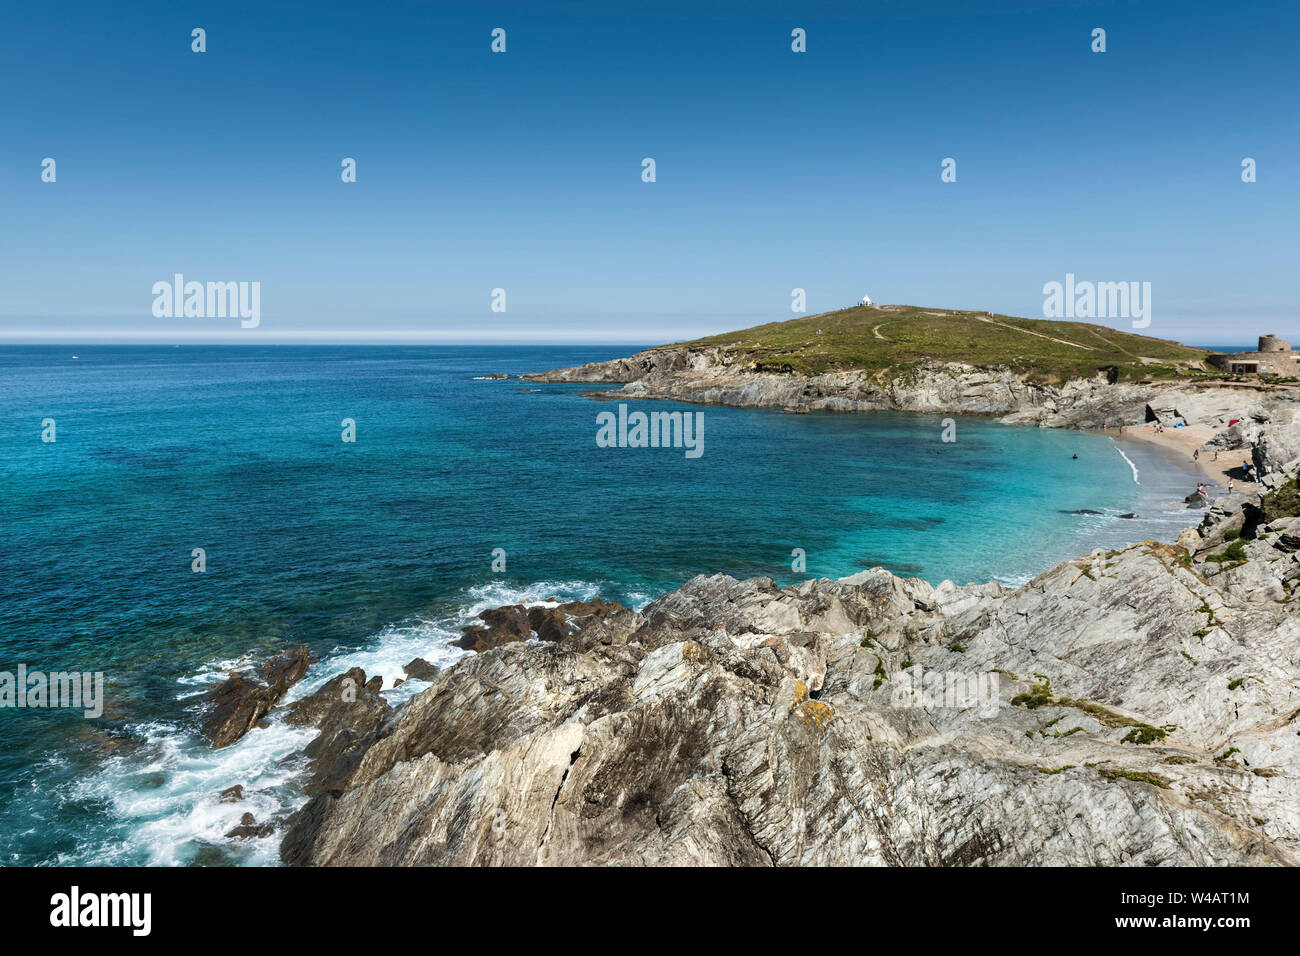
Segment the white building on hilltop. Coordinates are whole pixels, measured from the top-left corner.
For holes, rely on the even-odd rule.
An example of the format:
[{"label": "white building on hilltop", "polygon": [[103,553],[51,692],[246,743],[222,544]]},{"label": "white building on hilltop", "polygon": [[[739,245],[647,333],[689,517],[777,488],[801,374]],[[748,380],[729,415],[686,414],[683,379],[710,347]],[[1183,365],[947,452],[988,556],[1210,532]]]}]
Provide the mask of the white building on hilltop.
[{"label": "white building on hilltop", "polygon": [[868,307],[873,305],[872,301],[868,295],[864,295],[860,301],[860,305]]}]

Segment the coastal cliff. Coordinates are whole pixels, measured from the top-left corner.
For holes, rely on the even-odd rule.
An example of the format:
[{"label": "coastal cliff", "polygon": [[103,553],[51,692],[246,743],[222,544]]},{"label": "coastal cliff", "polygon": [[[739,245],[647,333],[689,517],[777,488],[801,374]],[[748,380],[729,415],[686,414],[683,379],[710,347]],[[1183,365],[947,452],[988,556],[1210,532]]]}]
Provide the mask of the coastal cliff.
[{"label": "coastal cliff", "polygon": [[1265,497],[1221,499],[1175,544],[1146,543],[1061,563],[1021,587],[932,585],[874,569],[837,581],[822,579],[782,588],[768,578],[698,577],[637,612],[608,604],[503,610],[468,636],[481,649],[434,676],[429,687],[399,708],[377,710],[369,697],[339,703],[336,681],[297,706],[323,729],[312,750],[311,801],[294,817],[280,847],[284,862],[301,865],[844,864],[927,865],[1295,865],[1300,860],[1300,508],[1292,464],[1289,478],[1270,476]]},{"label": "coastal cliff", "polygon": [[868,412],[886,410],[1011,416],[1025,422],[1083,427],[1124,419],[1142,421],[1149,400],[1160,393],[1160,386],[1129,384],[1111,386],[1103,373],[1086,380],[1074,380],[1061,387],[1027,381],[1025,376],[1007,367],[983,367],[962,363],[921,362],[898,376],[860,370],[846,370],[812,374],[773,371],[735,363],[725,349],[663,348],[642,352],[628,358],[520,376],[532,382],[581,382],[622,385],[618,391],[605,393],[604,397],[624,399],[660,399],[744,407],[778,407],[796,411]]},{"label": "coastal cliff", "polygon": [[[1148,421],[1225,426],[1236,418],[1245,424],[1220,440],[1220,448],[1255,448],[1256,466],[1262,474],[1278,470],[1300,454],[1300,387],[1262,382],[1225,382],[1206,372],[1194,350],[1169,342],[1105,330],[1105,336],[1079,324],[979,318],[973,313],[922,313],[921,318],[885,307],[818,316],[681,345],[648,349],[627,358],[523,375],[525,381],[579,383],[620,387],[591,391],[593,398],[624,400],[671,400],[698,404],[779,408],[796,413],[816,411],[851,412],[898,411],[995,416],[1008,423],[1061,428],[1094,428],[1139,425]],[[904,348],[883,339],[882,330],[898,337],[958,337],[961,352],[984,358],[984,362],[956,361],[946,357],[956,349],[930,340]],[[841,346],[814,329],[812,341],[797,349],[789,343],[822,322],[833,329],[844,324]],[[1075,342],[1048,335],[1052,326],[1073,327]],[[1018,336],[1040,348],[1028,355],[1018,354]],[[870,351],[861,351],[861,325],[869,324]],[[1095,335],[1104,344],[1085,346],[1085,333]],[[1013,340],[988,339],[986,327]]]}]

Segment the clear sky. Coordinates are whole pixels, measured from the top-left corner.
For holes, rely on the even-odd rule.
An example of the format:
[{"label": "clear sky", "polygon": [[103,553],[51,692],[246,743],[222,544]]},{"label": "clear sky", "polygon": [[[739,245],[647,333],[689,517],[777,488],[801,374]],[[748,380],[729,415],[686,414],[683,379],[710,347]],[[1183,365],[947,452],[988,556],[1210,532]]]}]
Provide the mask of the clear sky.
[{"label": "clear sky", "polygon": [[[682,3],[232,2],[55,2],[4,5],[0,18],[0,340],[15,341],[665,341],[791,317],[791,289],[805,288],[809,313],[844,306],[868,292],[876,301],[1042,315],[1044,283],[1065,278],[1152,283],[1152,334],[1203,344],[1246,342],[1265,330],[1300,340],[1297,215],[1300,210],[1300,2],[1048,2],[1044,0]],[[154,318],[152,285],[180,273],[188,280],[261,282],[261,325],[251,330],[228,318]],[[342,158],[357,160],[357,182],[340,182]],[[191,53],[192,28],[206,29],[207,53]],[[956,159],[957,182],[940,182],[941,160]],[[1241,182],[1242,158],[1257,160],[1257,182]],[[807,53],[791,52],[793,28],[807,30]],[[490,32],[506,29],[506,53],[492,54]],[[505,288],[507,312],[490,311],[492,289]],[[1091,52],[1093,28],[1105,28],[1107,53]],[[642,182],[642,158],[655,159],[657,182]],[[41,182],[43,158],[56,160],[56,182]]]}]

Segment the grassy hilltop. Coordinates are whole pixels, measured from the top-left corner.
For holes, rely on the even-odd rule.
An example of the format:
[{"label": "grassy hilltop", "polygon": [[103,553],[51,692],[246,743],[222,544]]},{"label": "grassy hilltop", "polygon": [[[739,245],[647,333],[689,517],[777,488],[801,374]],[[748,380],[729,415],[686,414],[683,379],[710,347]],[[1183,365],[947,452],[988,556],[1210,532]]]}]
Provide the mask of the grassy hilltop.
[{"label": "grassy hilltop", "polygon": [[986,313],[891,305],[852,308],[763,325],[681,343],[675,346],[731,346],[759,369],[814,373],[845,369],[902,372],[921,361],[948,361],[989,366],[1010,366],[1035,381],[1060,382],[1114,367],[1120,381],[1163,379],[1205,372],[1205,352],[1173,341],[1148,337],[1089,323],[1022,318]]}]

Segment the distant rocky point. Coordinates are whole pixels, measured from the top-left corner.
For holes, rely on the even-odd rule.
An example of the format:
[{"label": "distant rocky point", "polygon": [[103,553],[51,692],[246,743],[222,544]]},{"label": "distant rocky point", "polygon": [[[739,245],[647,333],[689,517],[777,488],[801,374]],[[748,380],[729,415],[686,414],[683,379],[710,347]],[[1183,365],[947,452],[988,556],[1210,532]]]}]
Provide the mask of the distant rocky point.
[{"label": "distant rocky point", "polygon": [[[1209,353],[1175,343],[1092,325],[897,306],[874,306],[849,309],[643,351],[631,357],[519,376],[531,382],[583,382],[620,387],[583,394],[617,400],[660,399],[743,407],[775,407],[794,414],[812,411],[859,412],[886,410],[997,416],[1007,423],[1069,428],[1099,428],[1105,425],[1226,423],[1239,418],[1242,426],[1222,440],[1224,448],[1254,448],[1255,465],[1262,475],[1300,456],[1300,388],[1293,385],[1224,380],[1204,363]],[[1268,440],[1256,440],[1268,424]]]}]

